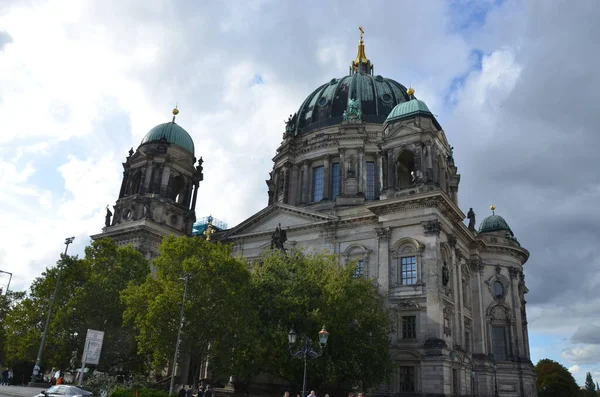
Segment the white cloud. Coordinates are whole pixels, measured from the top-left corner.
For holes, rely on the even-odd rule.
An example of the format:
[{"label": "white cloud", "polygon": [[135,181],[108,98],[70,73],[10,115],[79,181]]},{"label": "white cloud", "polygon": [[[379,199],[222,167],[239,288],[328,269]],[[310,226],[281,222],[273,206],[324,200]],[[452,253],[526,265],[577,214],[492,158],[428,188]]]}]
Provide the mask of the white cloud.
[{"label": "white cloud", "polygon": [[576,347],[567,349],[562,352],[561,357],[571,363],[576,364],[595,364],[600,363],[600,345],[587,345],[582,347]]},{"label": "white cloud", "polygon": [[574,365],[568,368],[568,369],[572,374],[576,374],[580,372],[581,371],[581,367],[578,365]]}]

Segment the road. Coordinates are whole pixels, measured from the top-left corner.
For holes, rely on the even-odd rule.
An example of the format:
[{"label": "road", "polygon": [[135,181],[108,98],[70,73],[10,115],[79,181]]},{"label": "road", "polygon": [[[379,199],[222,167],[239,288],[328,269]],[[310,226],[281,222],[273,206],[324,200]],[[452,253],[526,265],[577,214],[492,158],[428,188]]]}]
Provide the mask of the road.
[{"label": "road", "polygon": [[0,397],[32,397],[40,393],[41,391],[47,389],[33,388],[17,386],[0,386]]}]

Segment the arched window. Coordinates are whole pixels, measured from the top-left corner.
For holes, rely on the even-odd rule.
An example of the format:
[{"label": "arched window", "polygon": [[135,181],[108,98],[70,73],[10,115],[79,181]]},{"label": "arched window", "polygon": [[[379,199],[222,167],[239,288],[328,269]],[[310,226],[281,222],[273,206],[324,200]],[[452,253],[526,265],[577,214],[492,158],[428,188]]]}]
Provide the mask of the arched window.
[{"label": "arched window", "polygon": [[172,183],[170,195],[170,198],[176,201],[177,202],[179,202],[180,196],[183,192],[184,184],[183,176],[178,175],[173,178]]},{"label": "arched window", "polygon": [[137,171],[134,175],[131,182],[130,187],[128,194],[133,195],[139,193],[140,186],[141,184],[141,178],[142,174],[141,171]]},{"label": "arched window", "polygon": [[345,261],[346,265],[356,262],[356,267],[353,276],[355,278],[364,277],[368,276],[368,269],[369,255],[371,251],[361,245],[351,245],[345,249],[342,255],[345,257]]},{"label": "arched window", "polygon": [[417,284],[419,280],[418,272],[419,258],[418,243],[413,239],[404,238],[397,242],[394,249],[392,251],[392,265],[390,269],[390,284],[391,288]]},{"label": "arched window", "polygon": [[414,155],[411,151],[403,150],[398,157],[396,164],[397,174],[397,187],[401,188],[405,188],[413,185],[413,181],[415,169],[415,160]]}]

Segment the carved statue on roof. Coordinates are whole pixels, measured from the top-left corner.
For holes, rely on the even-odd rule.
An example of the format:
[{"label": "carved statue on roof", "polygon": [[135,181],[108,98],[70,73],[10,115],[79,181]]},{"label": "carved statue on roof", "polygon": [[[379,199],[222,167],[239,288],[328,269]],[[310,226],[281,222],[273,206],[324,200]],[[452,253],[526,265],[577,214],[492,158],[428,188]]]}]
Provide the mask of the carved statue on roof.
[{"label": "carved statue on roof", "polygon": [[287,121],[285,121],[286,129],[286,133],[288,134],[292,134],[295,132],[296,128],[297,117],[297,113],[293,114],[295,115],[290,115]]},{"label": "carved statue on roof", "polygon": [[109,227],[111,222],[111,218],[113,214],[110,210],[108,204],[106,207],[105,225],[107,227]]},{"label": "carved statue on roof", "polygon": [[359,100],[350,98],[348,100],[347,109],[344,111],[343,118],[346,121],[357,121],[361,120],[362,115],[361,113]]},{"label": "carved statue on roof", "polygon": [[279,249],[285,251],[284,244],[287,240],[287,235],[286,231],[281,229],[281,225],[280,223],[273,233],[271,237],[271,249]]},{"label": "carved statue on roof", "polygon": [[467,217],[469,219],[468,228],[469,230],[474,231],[475,231],[475,214],[472,208],[470,208],[468,212]]}]

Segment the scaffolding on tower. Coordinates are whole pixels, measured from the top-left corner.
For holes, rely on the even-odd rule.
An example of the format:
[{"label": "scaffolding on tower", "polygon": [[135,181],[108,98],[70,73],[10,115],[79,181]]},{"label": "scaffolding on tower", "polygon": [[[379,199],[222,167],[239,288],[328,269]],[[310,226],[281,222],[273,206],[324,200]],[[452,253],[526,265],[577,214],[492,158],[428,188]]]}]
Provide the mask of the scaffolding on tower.
[{"label": "scaffolding on tower", "polygon": [[210,223],[215,231],[219,231],[226,230],[228,227],[226,223],[211,216],[207,216],[199,219],[194,223],[192,231],[192,236],[202,236],[206,229]]}]

